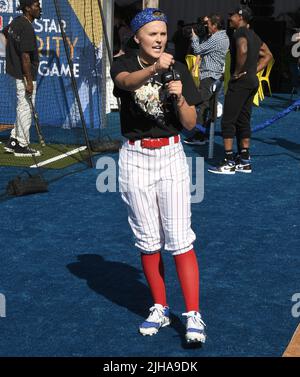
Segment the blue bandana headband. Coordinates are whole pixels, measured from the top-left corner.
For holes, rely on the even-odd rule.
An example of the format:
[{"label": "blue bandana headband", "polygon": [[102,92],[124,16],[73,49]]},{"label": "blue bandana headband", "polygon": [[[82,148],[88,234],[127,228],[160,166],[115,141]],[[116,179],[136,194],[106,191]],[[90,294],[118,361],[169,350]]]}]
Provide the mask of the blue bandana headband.
[{"label": "blue bandana headband", "polygon": [[131,29],[133,33],[135,33],[142,27],[146,24],[155,21],[162,21],[166,23],[167,25],[167,18],[165,14],[160,10],[156,8],[145,8],[144,10],[140,12],[135,16],[131,22]]}]

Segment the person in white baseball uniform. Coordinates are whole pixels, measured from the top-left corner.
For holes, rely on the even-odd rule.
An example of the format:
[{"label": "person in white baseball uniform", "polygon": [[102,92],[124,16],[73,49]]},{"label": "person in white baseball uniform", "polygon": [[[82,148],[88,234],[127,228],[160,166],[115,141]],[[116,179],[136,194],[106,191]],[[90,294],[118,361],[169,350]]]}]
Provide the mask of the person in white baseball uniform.
[{"label": "person in white baseball uniform", "polygon": [[8,140],[4,148],[6,152],[12,153],[17,157],[39,156],[41,152],[29,147],[30,139],[30,129],[32,121],[32,115],[28,97],[35,103],[36,91],[36,83],[39,61],[39,56],[35,32],[32,24],[34,20],[40,18],[41,14],[40,2],[37,0],[20,0],[20,4],[19,9],[23,11],[23,15],[15,18],[4,30],[4,34],[7,38],[6,53],[6,72],[16,80],[16,94],[17,98],[16,119],[14,127]]},{"label": "person in white baseball uniform", "polygon": [[122,134],[126,139],[120,152],[119,163],[119,179],[122,197],[128,208],[128,219],[136,240],[135,244],[141,254],[142,267],[152,295],[153,301],[148,318],[139,327],[139,332],[143,335],[154,335],[163,327],[170,325],[170,315],[167,299],[164,277],[164,269],[161,249],[172,253],[185,302],[186,312],[182,314],[187,317],[186,334],[187,342],[205,343],[205,325],[200,315],[199,302],[199,272],[197,259],[193,246],[196,237],[191,227],[190,183],[189,172],[185,154],[181,143],[179,134],[183,127],[190,130],[196,126],[196,113],[195,106],[199,101],[199,94],[187,69],[182,63],[175,62],[173,56],[165,52],[167,37],[167,18],[161,10],[153,8],[146,8],[135,16],[131,23],[135,41],[139,46],[138,55],[120,57],[112,64],[111,75],[115,85],[114,94],[121,99],[121,126]]}]

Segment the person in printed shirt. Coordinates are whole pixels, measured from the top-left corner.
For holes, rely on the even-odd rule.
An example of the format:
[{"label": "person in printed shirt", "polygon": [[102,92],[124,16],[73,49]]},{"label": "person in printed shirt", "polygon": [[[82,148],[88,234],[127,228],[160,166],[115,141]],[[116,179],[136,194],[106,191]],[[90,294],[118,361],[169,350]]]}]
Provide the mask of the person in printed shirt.
[{"label": "person in printed shirt", "polygon": [[199,272],[197,259],[193,246],[196,237],[191,227],[190,181],[188,165],[179,134],[183,128],[190,130],[196,126],[196,112],[195,105],[199,103],[199,94],[190,74],[184,64],[175,61],[172,55],[165,52],[167,40],[167,17],[161,10],[154,8],[146,8],[135,16],[131,23],[135,41],[139,46],[138,54],[129,56],[123,55],[114,62],[111,69],[111,75],[115,85],[114,94],[121,99],[121,133],[126,139],[120,152],[119,163],[119,179],[122,198],[127,206],[129,223],[135,237],[135,244],[140,253],[143,270],[152,295],[153,301],[148,318],[138,328],[142,335],[154,335],[162,328],[170,324],[170,314],[166,292],[162,249],[172,253],[185,300],[186,312],[182,314],[187,317],[186,332],[186,342],[205,343],[205,325],[200,314],[199,301]]}]

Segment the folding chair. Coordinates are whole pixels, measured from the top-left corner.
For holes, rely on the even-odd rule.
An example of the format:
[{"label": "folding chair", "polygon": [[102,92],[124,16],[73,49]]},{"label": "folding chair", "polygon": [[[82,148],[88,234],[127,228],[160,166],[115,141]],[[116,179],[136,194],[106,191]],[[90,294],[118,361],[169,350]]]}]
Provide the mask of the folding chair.
[{"label": "folding chair", "polygon": [[263,72],[259,79],[261,84],[264,82],[267,82],[268,87],[270,95],[272,96],[271,88],[269,78],[272,68],[275,62],[275,61],[273,58],[268,64],[265,70],[265,75],[264,72]]},{"label": "folding chair", "polygon": [[260,79],[263,73],[263,70],[259,72],[258,71],[257,75],[259,82],[259,86],[257,91],[254,97],[253,102],[256,106],[259,106],[259,102],[264,100],[264,96],[262,83]]},{"label": "folding chair", "polygon": [[230,50],[228,50],[225,58],[225,62],[224,77],[224,94],[226,94],[228,88],[228,84],[230,79],[231,74],[230,70],[231,62],[231,57]]},{"label": "folding chair", "polygon": [[187,65],[188,69],[190,72],[197,87],[199,87],[199,67],[200,66],[196,67],[195,73],[193,73],[193,70],[192,70],[196,62],[196,56],[191,54],[189,54],[185,56],[185,58]]},{"label": "folding chair", "polygon": [[259,106],[259,90],[258,90],[255,95],[253,101],[253,103],[257,106]]},{"label": "folding chair", "polygon": [[264,95],[263,87],[261,78],[262,78],[264,71],[265,70],[261,70],[261,71],[257,73],[257,75],[259,82],[258,94],[260,101],[263,101],[265,96]]}]

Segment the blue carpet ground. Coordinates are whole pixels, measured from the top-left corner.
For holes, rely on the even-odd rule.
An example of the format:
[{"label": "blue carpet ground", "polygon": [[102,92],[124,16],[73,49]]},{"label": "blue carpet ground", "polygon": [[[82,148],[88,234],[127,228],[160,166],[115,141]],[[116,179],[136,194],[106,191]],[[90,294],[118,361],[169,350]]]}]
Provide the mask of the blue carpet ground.
[{"label": "blue carpet ground", "polygon": [[[0,223],[1,237],[0,292],[6,296],[6,318],[0,318],[0,356],[7,356],[272,356],[280,356],[286,347],[299,320],[291,315],[293,293],[300,292],[299,216],[300,176],[300,112],[293,112],[270,127],[253,135],[252,157],[254,170],[252,175],[218,176],[207,173],[208,161],[205,162],[205,196],[201,203],[193,204],[193,227],[198,237],[195,245],[201,269],[201,306],[208,333],[207,343],[201,348],[186,347],[183,340],[184,328],[181,313],[185,309],[172,258],[165,252],[165,260],[169,303],[173,313],[173,326],[164,329],[154,337],[143,337],[138,334],[137,327],[147,314],[148,308],[152,303],[141,269],[139,257],[134,248],[125,208],[118,193],[100,194],[95,187],[99,171],[92,169],[69,175],[50,185],[50,193],[17,198],[0,203],[1,211]],[[260,108],[254,108],[253,125],[261,123],[289,105],[286,99],[274,96],[265,100]],[[187,155],[194,157],[208,154],[206,147],[185,147]],[[221,156],[221,138],[217,137],[216,160]],[[117,160],[117,154],[111,154],[112,159]]]}]

